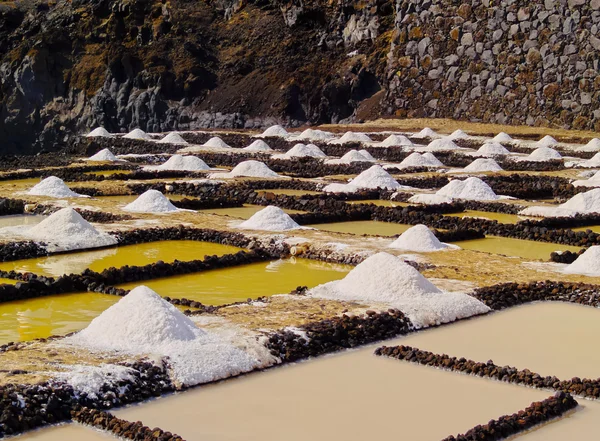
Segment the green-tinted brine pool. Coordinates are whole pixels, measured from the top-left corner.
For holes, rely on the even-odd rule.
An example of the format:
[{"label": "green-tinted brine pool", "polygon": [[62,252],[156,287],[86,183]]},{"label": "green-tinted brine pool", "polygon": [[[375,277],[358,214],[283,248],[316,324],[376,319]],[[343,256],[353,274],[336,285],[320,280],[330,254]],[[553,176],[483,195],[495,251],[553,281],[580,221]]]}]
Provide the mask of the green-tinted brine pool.
[{"label": "green-tinted brine pool", "polygon": [[479,239],[456,242],[454,243],[464,249],[479,251],[495,254],[499,254],[537,260],[549,260],[551,253],[555,251],[569,251],[578,252],[581,248],[572,246],[550,243],[500,237],[488,236],[484,239]]}]

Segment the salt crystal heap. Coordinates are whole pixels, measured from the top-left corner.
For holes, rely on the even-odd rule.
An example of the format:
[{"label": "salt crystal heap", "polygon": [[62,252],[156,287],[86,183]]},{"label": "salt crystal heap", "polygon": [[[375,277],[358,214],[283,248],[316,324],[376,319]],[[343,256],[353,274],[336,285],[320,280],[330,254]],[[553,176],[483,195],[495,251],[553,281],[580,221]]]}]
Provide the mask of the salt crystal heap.
[{"label": "salt crystal heap", "polygon": [[547,135],[543,137],[543,138],[536,142],[536,146],[541,147],[547,147],[555,145],[559,144],[558,143],[558,141],[550,135]]},{"label": "salt crystal heap", "polygon": [[238,164],[231,172],[223,174],[214,174],[209,177],[214,178],[227,178],[244,177],[267,178],[284,178],[270,169],[267,165],[259,161],[253,160],[247,160],[249,161],[244,161]]},{"label": "salt crystal heap", "polygon": [[500,132],[493,138],[491,140],[499,143],[508,143],[513,141],[513,139],[511,136],[504,132]]},{"label": "salt crystal heap", "polygon": [[559,160],[563,159],[560,153],[553,149],[548,147],[540,147],[536,149],[530,154],[526,158],[526,160],[533,161],[542,161]]},{"label": "salt crystal heap", "polygon": [[494,159],[484,158],[478,158],[472,162],[462,170],[465,172],[493,172],[502,171],[502,169],[497,163]]},{"label": "salt crystal heap", "polygon": [[22,230],[20,234],[30,239],[46,243],[49,251],[63,251],[117,245],[117,240],[113,237],[105,233],[100,232],[73,209],[69,208],[64,208],[54,213],[35,226]]},{"label": "salt crystal heap", "polygon": [[435,286],[415,269],[397,257],[383,252],[374,255],[368,258],[348,273],[344,279],[320,285],[308,291],[309,296],[346,301],[357,301],[369,304],[383,304],[397,308],[406,314],[416,328],[421,328],[449,322],[479,314],[483,314],[491,311],[488,307],[471,296],[461,293],[455,293],[443,292]]},{"label": "salt crystal heap", "polygon": [[372,139],[367,135],[363,133],[356,133],[351,131],[347,131],[343,136],[337,139],[329,141],[329,144],[335,144],[356,143],[372,143]]},{"label": "salt crystal heap", "polygon": [[593,174],[589,179],[579,180],[574,181],[572,184],[577,187],[581,186],[588,187],[600,187],[600,171],[598,171]]},{"label": "salt crystal heap", "polygon": [[166,198],[159,190],[150,189],[142,194],[134,201],[124,207],[123,210],[132,212],[145,213],[165,213],[179,211],[179,209],[172,204],[168,198]]},{"label": "salt crystal heap", "polygon": [[266,129],[263,133],[259,135],[254,135],[257,137],[280,137],[285,138],[289,136],[289,133],[280,125],[273,125]]},{"label": "salt crystal heap", "polygon": [[88,158],[87,157],[87,161],[100,162],[112,162],[119,161],[119,160],[108,148],[101,150],[92,156]]},{"label": "salt crystal heap", "polygon": [[89,137],[110,137],[112,136],[107,130],[102,127],[97,127],[86,135],[84,136]]},{"label": "salt crystal heap", "polygon": [[125,135],[122,137],[127,139],[146,140],[150,140],[151,138],[147,133],[142,130],[138,128],[136,128]]},{"label": "salt crystal heap", "polygon": [[[350,150],[339,159],[333,159],[325,161],[325,164],[349,164],[355,162],[371,162],[375,159],[368,159],[362,152],[355,150]],[[373,157],[365,151],[368,155]]]},{"label": "salt crystal heap", "polygon": [[164,143],[182,145],[186,145],[189,143],[183,139],[179,133],[175,132],[170,132],[170,133],[165,136],[165,137],[158,141],[158,143]]},{"label": "salt crystal heap", "polygon": [[217,335],[200,329],[187,317],[176,308],[164,300],[155,291],[140,285],[96,318],[82,331],[64,340],[65,344],[101,351],[116,351],[129,354],[165,356],[169,359],[170,371],[176,383],[188,386],[214,381],[252,370],[259,366],[260,362],[230,343],[224,341]]},{"label": "salt crystal heap", "polygon": [[382,141],[376,145],[384,147],[395,146],[411,146],[413,145],[412,141],[405,136],[401,135],[392,134]]},{"label": "salt crystal heap", "polygon": [[503,145],[498,142],[485,142],[477,151],[478,154],[486,156],[500,156],[509,155],[510,151],[506,149]]},{"label": "salt crystal heap", "polygon": [[318,147],[313,144],[306,144],[298,143],[289,150],[284,154],[273,155],[273,159],[287,159],[299,157],[303,157],[322,158],[326,157],[325,153]]},{"label": "salt crystal heap", "polygon": [[310,129],[310,128],[305,130],[301,133],[299,135],[295,135],[291,137],[295,140],[316,141],[325,141],[329,140],[334,137],[333,133],[320,130]]},{"label": "salt crystal heap", "polygon": [[418,139],[431,138],[435,138],[439,136],[435,131],[428,127],[426,127],[419,132],[412,135],[412,137]]},{"label": "salt crystal heap", "polygon": [[422,224],[418,224],[408,229],[393,242],[388,246],[391,248],[414,252],[432,252],[450,249],[456,249],[459,247],[440,242],[439,240],[428,227]]},{"label": "salt crystal heap", "polygon": [[168,170],[191,171],[196,171],[209,170],[210,168],[203,160],[197,157],[193,156],[184,156],[176,154],[170,157],[166,162],[159,166],[154,169],[161,170]]},{"label": "salt crystal heap", "polygon": [[591,246],[572,263],[565,268],[563,272],[570,274],[581,274],[596,277],[600,276],[600,246]]},{"label": "salt crystal heap", "polygon": [[491,187],[480,179],[475,177],[471,177],[463,181],[459,180],[451,180],[448,184],[437,191],[436,194],[454,199],[477,200],[496,200],[501,198],[491,189]]},{"label": "salt crystal heap", "polygon": [[598,152],[591,158],[587,160],[580,164],[581,166],[586,167],[600,167],[600,152]]},{"label": "salt crystal heap", "polygon": [[219,137],[217,136],[211,138],[203,144],[203,146],[208,147],[220,149],[228,149],[232,148]]},{"label": "salt crystal heap", "polygon": [[428,144],[427,148],[431,150],[443,151],[456,150],[461,148],[450,139],[448,138],[441,138],[434,140]]},{"label": "salt crystal heap", "polygon": [[409,203],[428,205],[449,204],[453,202],[453,200],[446,196],[435,194],[418,194],[410,197],[408,200]]},{"label": "salt crystal heap", "polygon": [[360,151],[359,149],[359,153],[369,161],[373,161],[377,160],[372,156],[370,152],[365,149],[361,149]]},{"label": "salt crystal heap", "polygon": [[586,192],[578,193],[566,202],[557,206],[531,206],[526,208],[518,213],[519,215],[530,216],[563,217],[570,217],[580,213],[584,214],[589,213],[600,213],[600,189],[593,189]]},{"label": "salt crystal heap", "polygon": [[421,154],[417,152],[413,152],[408,156],[400,163],[400,167],[406,168],[411,167],[439,167],[444,165],[433,154],[429,153]]},{"label": "salt crystal heap", "polygon": [[242,150],[253,152],[272,152],[273,150],[269,145],[262,140],[258,139],[246,147]]},{"label": "salt crystal heap", "polygon": [[576,148],[576,151],[591,152],[596,152],[600,151],[600,139],[596,138],[592,138],[586,145]]},{"label": "salt crystal heap", "polygon": [[457,129],[449,135],[448,134],[448,138],[452,140],[462,139],[466,139],[470,136],[468,134],[463,131],[459,129]]},{"label": "salt crystal heap", "polygon": [[54,176],[47,177],[33,187],[26,193],[30,195],[43,196],[58,198],[87,197],[88,196],[81,195],[69,189],[62,179]]},{"label": "salt crystal heap", "polygon": [[269,231],[286,231],[298,229],[302,229],[302,227],[298,224],[286,213],[278,207],[274,206],[267,206],[267,207],[259,211],[247,220],[236,227],[236,228]]},{"label": "salt crystal heap", "polygon": [[357,188],[370,189],[375,189],[379,188],[392,190],[397,189],[406,189],[410,188],[399,184],[394,178],[379,165],[374,165],[360,174],[350,181],[349,185]]}]

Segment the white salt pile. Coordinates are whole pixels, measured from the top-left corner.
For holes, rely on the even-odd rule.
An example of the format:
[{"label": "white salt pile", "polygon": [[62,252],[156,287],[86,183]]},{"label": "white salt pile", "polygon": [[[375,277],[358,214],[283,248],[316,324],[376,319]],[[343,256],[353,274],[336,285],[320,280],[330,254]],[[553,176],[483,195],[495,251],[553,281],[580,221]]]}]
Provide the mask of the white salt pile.
[{"label": "white salt pile", "polygon": [[226,178],[245,177],[268,178],[285,178],[273,171],[265,164],[259,161],[253,160],[247,160],[249,161],[244,161],[238,164],[231,172],[222,174],[214,174],[209,177],[213,178]]},{"label": "white salt pile", "polygon": [[389,246],[389,248],[400,249],[405,251],[420,252],[432,252],[450,249],[458,249],[457,246],[440,242],[439,240],[428,227],[422,224],[418,224],[408,229],[393,242]]},{"label": "white salt pile", "polygon": [[147,213],[163,213],[179,211],[179,209],[172,204],[168,198],[166,198],[159,190],[150,189],[142,194],[134,201],[126,205],[123,210],[132,212]]},{"label": "white salt pile", "polygon": [[444,196],[436,194],[418,194],[409,198],[408,202],[416,204],[431,205],[444,204],[448,204],[453,202],[451,198]]},{"label": "white salt pile", "polygon": [[202,145],[206,147],[225,149],[229,149],[232,148],[219,137],[217,136],[211,138]]},{"label": "white salt pile", "polygon": [[356,150],[350,150],[339,159],[333,159],[325,161],[326,164],[349,164],[355,162],[373,162],[373,159],[369,159],[362,153]]},{"label": "white salt pile", "polygon": [[600,187],[600,171],[596,172],[594,172],[594,173],[589,179],[579,180],[574,181],[572,184],[577,187],[581,186],[588,187]]},{"label": "white salt pile", "polygon": [[52,197],[57,198],[86,197],[70,190],[63,180],[55,176],[51,176],[44,179],[29,190],[27,194],[31,195]]},{"label": "white salt pile", "polygon": [[509,155],[510,151],[506,149],[503,145],[498,142],[485,142],[477,151],[477,153],[486,156],[500,156]]},{"label": "white salt pile", "polygon": [[159,170],[169,170],[192,171],[196,171],[209,170],[210,168],[203,160],[195,156],[185,156],[177,154],[170,157],[166,162],[159,166],[154,169]]},{"label": "white salt pile", "polygon": [[119,160],[108,148],[101,150],[92,156],[88,158],[87,157],[87,161],[100,162],[110,162],[119,161]]},{"label": "white salt pile", "polygon": [[412,141],[405,136],[401,135],[392,134],[382,141],[376,145],[384,147],[395,146],[411,146],[413,145]]},{"label": "white salt pile", "polygon": [[526,160],[533,161],[542,161],[559,160],[563,158],[560,153],[553,149],[548,147],[540,147],[536,149],[530,154],[526,158]]},{"label": "white salt pile", "polygon": [[585,167],[600,167],[600,152],[598,153],[597,153],[591,158],[587,160],[580,164],[578,165]]},{"label": "white salt pile", "polygon": [[470,136],[468,134],[463,131],[459,129],[457,129],[449,135],[448,134],[448,138],[452,140],[462,139],[466,139]]},{"label": "white salt pile", "polygon": [[110,137],[111,135],[107,130],[102,127],[97,127],[86,135],[84,136],[89,137]]},{"label": "white salt pile", "polygon": [[349,184],[333,183],[326,186],[322,189],[323,192],[328,193],[353,193],[358,192],[359,188],[351,185]]},{"label": "white salt pile", "polygon": [[419,132],[412,135],[413,138],[421,139],[426,138],[434,138],[439,136],[435,131],[428,127],[426,127]]},{"label": "white salt pile", "polygon": [[138,128],[137,128],[124,135],[123,138],[131,139],[144,140],[148,140],[152,138],[147,134],[147,133],[142,130]]},{"label": "white salt pile", "polygon": [[591,152],[595,152],[600,151],[600,139],[596,138],[593,138],[586,144],[575,149],[576,151]]},{"label": "white salt pile", "polygon": [[286,231],[304,228],[298,224],[286,213],[281,208],[274,206],[267,206],[267,207],[259,211],[247,220],[236,227],[236,228],[269,231]]},{"label": "white salt pile", "polygon": [[454,199],[477,200],[496,200],[501,198],[491,189],[491,187],[480,179],[475,177],[471,177],[463,181],[459,180],[452,180],[445,186],[436,192],[436,194]]},{"label": "white salt pile", "polygon": [[295,135],[291,137],[295,140],[318,141],[326,141],[331,139],[335,136],[333,133],[316,129],[309,129],[311,128],[305,130],[301,133],[299,135]]},{"label": "white salt pile", "polygon": [[553,206],[531,206],[519,212],[519,215],[530,216],[561,217],[571,217],[578,213],[600,213],[600,187],[586,192],[578,193],[566,202],[555,207]]},{"label": "white salt pile", "polygon": [[558,141],[550,135],[547,135],[543,137],[543,138],[536,142],[536,146],[541,147],[547,147],[552,146],[558,144]]},{"label": "white salt pile", "polygon": [[499,165],[494,159],[486,158],[478,158],[472,162],[462,170],[465,172],[494,172],[503,170]]},{"label": "white salt pile", "polygon": [[349,185],[356,188],[373,189],[379,188],[392,190],[397,189],[408,189],[411,187],[402,186],[386,171],[380,165],[374,165],[360,174],[350,181]]},{"label": "white salt pile", "polygon": [[261,137],[282,137],[284,138],[290,135],[289,134],[281,125],[273,125],[265,130],[262,134],[254,136]]},{"label": "white salt pile", "polygon": [[364,149],[360,149],[362,150],[359,150],[359,153],[369,161],[373,161],[377,160],[372,156],[370,152]]},{"label": "white salt pile", "polygon": [[439,138],[441,139],[436,139],[429,143],[427,147],[428,149],[433,150],[444,151],[460,149],[460,147],[454,143],[451,139],[447,138]]},{"label": "white salt pile", "polygon": [[187,386],[214,381],[253,370],[261,363],[242,350],[213,333],[199,329],[193,322],[176,308],[164,300],[155,292],[144,286],[139,286],[93,320],[87,328],[64,340],[66,344],[101,351],[116,351],[129,354],[147,354],[168,357],[172,376],[176,383]]},{"label": "white salt pile", "polygon": [[170,133],[165,136],[165,137],[158,141],[158,143],[166,143],[173,144],[185,145],[189,144],[183,139],[179,133],[175,132],[170,132]]},{"label": "white salt pile", "polygon": [[426,152],[422,154],[422,158],[426,161],[428,162],[429,166],[435,167],[440,166],[444,166],[444,165],[441,161],[437,159],[433,153],[429,152]]},{"label": "white salt pile", "polygon": [[72,208],[64,208],[51,215],[35,226],[21,230],[19,234],[30,239],[46,243],[49,251],[63,251],[108,246],[117,244],[117,240],[113,237],[105,233],[100,232]]},{"label": "white salt pile", "polygon": [[253,152],[270,152],[274,150],[266,143],[262,140],[261,139],[257,139],[249,145],[247,147],[243,148],[243,150]]},{"label": "white salt pile", "polygon": [[347,131],[342,137],[329,141],[329,144],[334,144],[357,143],[372,143],[372,139],[367,135],[363,133],[356,133],[351,131]]},{"label": "white salt pile", "polygon": [[406,168],[411,167],[439,167],[444,165],[432,154],[430,153],[421,154],[417,152],[413,152],[408,156],[400,163],[400,167]]},{"label": "white salt pile", "polygon": [[286,159],[298,157],[304,157],[323,158],[327,155],[317,146],[313,144],[306,144],[298,143],[285,153],[283,154],[273,155],[273,159]]},{"label": "white salt pile", "polygon": [[492,140],[499,143],[508,143],[513,141],[513,139],[511,136],[504,132],[499,132]]},{"label": "white salt pile", "polygon": [[600,276],[600,246],[591,246],[572,263],[567,266],[564,270],[565,273],[586,275],[596,277]]},{"label": "white salt pile", "polygon": [[316,297],[349,301],[357,301],[378,304],[382,303],[399,309],[406,314],[416,328],[421,328],[451,322],[455,320],[489,312],[489,308],[485,305],[471,296],[461,293],[443,292],[434,285],[411,266],[405,263],[399,258],[387,253],[378,253],[368,258],[351,271],[344,279],[320,285],[308,291],[309,295]]}]

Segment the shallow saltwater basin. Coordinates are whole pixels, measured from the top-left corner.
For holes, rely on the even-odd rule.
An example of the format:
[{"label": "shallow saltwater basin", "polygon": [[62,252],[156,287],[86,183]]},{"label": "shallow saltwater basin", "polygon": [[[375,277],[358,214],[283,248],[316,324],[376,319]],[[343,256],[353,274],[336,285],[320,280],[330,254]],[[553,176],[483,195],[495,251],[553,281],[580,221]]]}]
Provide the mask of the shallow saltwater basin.
[{"label": "shallow saltwater basin", "polygon": [[575,228],[573,228],[573,231],[583,231],[590,230],[596,233],[600,233],[600,225],[593,225],[595,226],[590,226]]},{"label": "shallow saltwater basin", "polygon": [[[240,266],[146,281],[142,283],[163,296],[188,299],[198,301],[204,304],[215,305],[224,304],[278,294],[286,294],[300,286],[313,287],[323,283],[343,278],[353,267],[346,265],[342,265],[297,258],[256,263]],[[141,283],[128,283],[118,287],[126,289],[132,289]]]},{"label": "shallow saltwater basin", "polygon": [[130,174],[131,172],[130,170],[116,169],[112,170],[108,170],[92,171],[86,173],[86,174],[100,176],[110,176],[118,174]]},{"label": "shallow saltwater basin", "polygon": [[117,439],[117,438],[108,433],[102,432],[86,426],[74,423],[44,428],[24,434],[14,439],[32,441],[63,441],[70,440],[93,441],[108,441]]},{"label": "shallow saltwater basin", "polygon": [[356,235],[371,235],[390,236],[399,235],[411,227],[411,225],[393,223],[376,221],[351,221],[347,222],[327,223],[320,224],[308,225],[306,226],[325,231],[344,233],[348,233]]},{"label": "shallow saltwater basin", "polygon": [[484,424],[493,418],[525,408],[532,402],[546,398],[550,393],[414,365],[373,355],[375,345],[358,350],[332,355],[207,386],[114,412],[119,417],[172,431],[187,439],[223,441],[237,440],[252,441],[356,440],[377,439],[437,440],[466,431],[478,424]]},{"label": "shallow saltwater basin", "polygon": [[[225,208],[198,210],[199,213],[209,214],[213,214],[243,219],[248,219],[256,213],[261,210],[265,208],[264,206],[245,204],[241,207]],[[296,214],[303,213],[303,211],[283,209],[285,210],[282,210],[288,214]]]},{"label": "shallow saltwater basin", "polygon": [[36,274],[55,277],[65,274],[80,273],[88,268],[94,271],[99,272],[111,267],[121,267],[127,265],[143,266],[161,260],[165,262],[172,262],[176,259],[182,261],[202,259],[207,255],[221,255],[239,252],[241,248],[219,244],[195,241],[160,241],[89,251],[54,255],[45,257],[0,263],[0,270],[8,271],[13,270],[19,272],[31,272]]},{"label": "shallow saltwater basin", "polygon": [[496,220],[501,223],[508,224],[514,224],[521,220],[525,219],[517,215],[508,214],[502,213],[467,210],[463,212],[457,213],[444,214],[446,216],[462,218],[471,217],[478,218],[482,218],[490,220]]},{"label": "shallow saltwater basin", "polygon": [[[109,196],[98,196],[94,198],[102,201],[106,201],[113,202],[119,204],[125,205],[130,203],[136,200],[140,195],[111,195]],[[175,201],[180,200],[186,198],[191,198],[188,196],[179,195],[171,194],[167,194],[166,197],[170,199]]]},{"label": "shallow saltwater basin", "polygon": [[305,190],[295,189],[270,189],[268,190],[257,190],[257,193],[272,193],[278,195],[300,196],[307,195],[315,195],[322,194],[322,192],[316,191]]},{"label": "shallow saltwater basin", "polygon": [[373,204],[377,206],[392,207],[403,207],[410,206],[410,204],[409,203],[399,202],[387,200],[361,200],[357,201],[347,201],[347,203],[352,205],[361,204]]},{"label": "shallow saltwater basin", "polygon": [[10,215],[6,216],[0,216],[0,228],[8,227],[21,226],[31,226],[36,225],[45,219],[45,216],[37,215]]},{"label": "shallow saltwater basin", "polygon": [[537,260],[544,260],[548,261],[552,252],[557,251],[570,251],[577,252],[581,249],[578,247],[552,243],[533,241],[491,236],[488,236],[484,239],[477,239],[465,241],[453,242],[457,245],[464,249],[484,252],[494,254],[499,254]]}]

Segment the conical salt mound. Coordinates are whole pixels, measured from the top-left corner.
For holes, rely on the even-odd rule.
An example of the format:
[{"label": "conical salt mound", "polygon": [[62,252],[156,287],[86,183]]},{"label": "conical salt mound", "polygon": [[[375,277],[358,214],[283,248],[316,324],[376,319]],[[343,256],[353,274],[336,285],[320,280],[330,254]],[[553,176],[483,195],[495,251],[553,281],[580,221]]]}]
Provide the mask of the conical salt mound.
[{"label": "conical salt mound", "polygon": [[457,319],[488,312],[489,308],[474,298],[465,294],[443,292],[434,285],[411,266],[405,263],[399,258],[383,251],[368,258],[348,273],[344,279],[317,286],[309,291],[309,295],[316,297],[350,301],[357,301],[369,304],[384,304],[398,308],[408,316],[415,327],[419,328],[453,321]]},{"label": "conical salt mound", "polygon": [[401,167],[438,167],[443,165],[435,156],[430,153],[426,153],[422,155],[417,152],[413,152],[403,160],[400,164]]},{"label": "conical salt mound", "polygon": [[439,138],[441,139],[436,139],[430,142],[427,147],[433,150],[443,151],[454,150],[460,149],[460,147],[456,144],[449,138]]},{"label": "conical salt mound", "polygon": [[224,142],[221,138],[217,136],[218,137],[213,137],[203,144],[204,146],[216,148],[220,148],[227,149],[231,148],[228,144]]},{"label": "conical salt mound", "polygon": [[487,142],[481,146],[477,151],[477,153],[487,156],[498,156],[509,155],[510,151],[506,149],[503,145],[498,142]]},{"label": "conical salt mound", "polygon": [[196,171],[209,170],[210,168],[203,160],[195,156],[191,156],[173,155],[163,164],[156,169],[161,170],[171,170],[192,171]]},{"label": "conical salt mound", "polygon": [[138,128],[137,128],[124,135],[123,138],[131,139],[144,140],[148,140],[152,138],[147,134],[147,133],[142,130]]},{"label": "conical salt mound", "polygon": [[330,132],[320,130],[310,129],[306,129],[300,134],[293,137],[298,140],[317,141],[323,141],[331,139],[334,135]]},{"label": "conical salt mound", "polygon": [[267,165],[262,162],[253,160],[247,160],[249,161],[244,161],[235,166],[231,172],[224,174],[215,174],[214,177],[223,177],[227,178],[244,177],[269,178],[279,178],[280,176],[275,172],[270,169]]},{"label": "conical salt mound", "polygon": [[513,140],[513,138],[511,136],[504,132],[499,132],[492,140],[499,143],[505,143],[512,142]]},{"label": "conical salt mound", "polygon": [[398,183],[388,172],[378,165],[374,165],[361,173],[355,178],[350,181],[350,185],[357,188],[374,189],[378,188],[387,189],[395,189],[406,188]]},{"label": "conical salt mound", "polygon": [[437,167],[443,167],[444,165],[441,161],[436,158],[433,153],[429,152],[426,152],[422,154],[422,158],[426,161],[428,166]]},{"label": "conical salt mound", "polygon": [[34,240],[40,241],[48,244],[52,250],[58,249],[63,250],[67,250],[108,246],[117,244],[117,240],[108,234],[100,232],[72,208],[63,208],[48,217],[38,224],[26,230],[24,235]]},{"label": "conical salt mound", "polygon": [[278,207],[274,206],[267,206],[239,225],[238,228],[247,229],[269,231],[286,231],[303,228],[286,213]]},{"label": "conical salt mound", "polygon": [[480,179],[475,177],[471,177],[463,181],[457,180],[451,180],[448,184],[437,191],[435,194],[455,199],[476,200],[495,200],[499,199],[499,196],[495,194],[491,187]]},{"label": "conical salt mound", "polygon": [[478,158],[471,163],[462,170],[465,172],[493,172],[500,171],[503,169],[499,165],[494,159],[484,158]]},{"label": "conical salt mound", "polygon": [[591,246],[572,263],[565,268],[563,272],[570,274],[579,274],[591,276],[600,276],[600,246]]},{"label": "conical salt mound", "polygon": [[411,146],[414,144],[405,136],[392,134],[378,144],[380,146]]},{"label": "conical salt mound", "polygon": [[299,143],[295,145],[283,155],[276,155],[278,156],[290,158],[295,157],[310,157],[319,158],[326,157],[325,153],[317,146],[313,144],[307,144],[307,145]]},{"label": "conical salt mound", "polygon": [[600,151],[600,139],[596,138],[592,138],[586,145],[576,148],[576,152],[577,151],[597,152]]},{"label": "conical salt mound", "polygon": [[258,139],[259,140],[256,140],[242,150],[253,152],[270,152],[274,150],[266,143],[262,140]]},{"label": "conical salt mound", "polygon": [[391,248],[415,252],[432,252],[451,248],[447,244],[440,242],[430,229],[426,225],[418,224],[408,229],[397,239],[388,246]]},{"label": "conical salt mound", "polygon": [[363,150],[359,150],[359,153],[369,161],[373,161],[377,160],[372,156],[370,152],[365,149],[361,149]]},{"label": "conical salt mound", "polygon": [[329,164],[349,164],[355,162],[373,162],[366,158],[363,154],[356,150],[350,150],[339,159],[328,160],[324,163]]},{"label": "conical salt mound", "polygon": [[111,135],[107,130],[102,127],[98,127],[93,130],[86,135],[84,136],[89,137],[110,137]]},{"label": "conical salt mound", "polygon": [[536,161],[541,161],[558,160],[562,159],[561,154],[557,151],[551,148],[547,147],[539,147],[532,152],[528,157],[527,155],[527,160]]},{"label": "conical salt mound", "polygon": [[123,210],[142,213],[161,213],[178,211],[179,209],[176,207],[158,190],[151,189],[140,195],[140,196],[134,201],[124,207]]},{"label": "conical salt mound", "polygon": [[351,131],[347,131],[342,137],[333,140],[328,143],[333,144],[357,143],[371,143],[372,139],[367,135],[363,133],[356,133]]},{"label": "conical salt mound", "polygon": [[594,189],[589,191],[577,194],[566,202],[558,206],[559,209],[570,210],[581,213],[600,213],[600,189]]},{"label": "conical salt mound", "polygon": [[542,147],[547,147],[552,146],[558,144],[558,141],[550,135],[546,135],[536,143],[537,146]]},{"label": "conical salt mound", "polygon": [[62,179],[51,175],[50,177],[46,178],[37,184],[28,191],[27,194],[32,195],[59,198],[81,197],[83,196],[69,189]]},{"label": "conical salt mound", "polygon": [[183,139],[179,133],[175,132],[168,133],[165,137],[158,141],[158,143],[166,143],[173,144],[185,145],[189,144]]},{"label": "conical salt mound", "polygon": [[433,138],[438,136],[438,135],[435,131],[428,127],[426,127],[419,132],[412,135],[413,138],[421,139],[426,138]]},{"label": "conical salt mound", "polygon": [[103,149],[87,159],[88,161],[103,162],[111,162],[118,161],[118,160],[114,154],[108,149]]},{"label": "conical salt mound", "polygon": [[583,162],[581,165],[587,167],[596,167],[600,166],[600,152],[598,152],[591,158]]},{"label": "conical salt mound", "polygon": [[265,130],[260,136],[263,137],[286,137],[290,134],[280,125],[273,125]]},{"label": "conical salt mound", "polygon": [[469,137],[469,135],[463,131],[459,129],[457,129],[448,136],[449,139],[454,140],[461,139],[465,139]]}]

